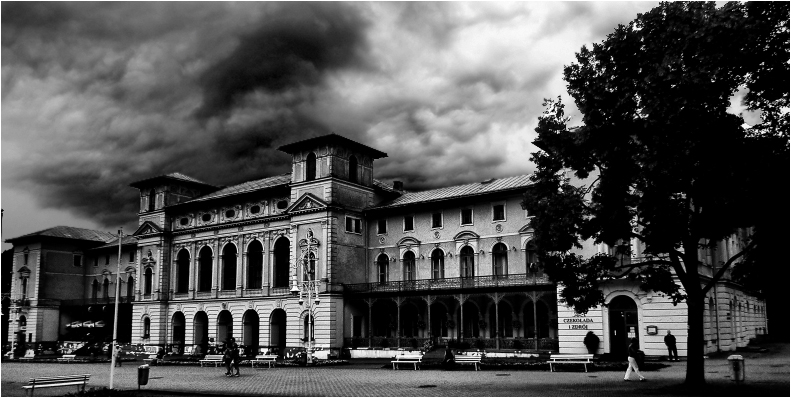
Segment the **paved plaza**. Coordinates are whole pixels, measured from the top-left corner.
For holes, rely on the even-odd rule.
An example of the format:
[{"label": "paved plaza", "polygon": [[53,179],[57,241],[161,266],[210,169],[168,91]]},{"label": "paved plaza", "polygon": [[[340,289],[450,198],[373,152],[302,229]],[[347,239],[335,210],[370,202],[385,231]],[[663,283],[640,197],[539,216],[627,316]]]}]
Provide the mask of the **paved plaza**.
[{"label": "paved plaza", "polygon": [[[180,393],[212,395],[261,396],[676,396],[699,395],[722,396],[763,395],[789,396],[789,356],[788,345],[777,346],[769,353],[743,353],[746,359],[747,383],[737,387],[730,379],[730,371],[725,356],[707,360],[706,369],[709,384],[704,392],[685,391],[680,385],[684,378],[686,363],[673,363],[659,371],[645,372],[648,382],[622,382],[623,371],[565,371],[559,372],[516,370],[484,370],[476,372],[470,367],[449,371],[427,369],[418,371],[404,369],[396,371],[382,367],[386,361],[350,361],[349,365],[303,368],[297,367],[255,368],[242,368],[242,376],[238,378],[224,377],[224,368],[185,366],[163,366],[151,368],[151,381],[143,389],[154,390],[163,395]],[[21,387],[29,377],[88,373],[92,375],[89,387],[109,386],[109,364],[67,364],[6,362],[2,364],[2,396],[25,396]],[[136,390],[137,363],[128,363],[116,369],[115,388]],[[36,395],[62,395],[76,388],[70,387],[37,391]]]}]

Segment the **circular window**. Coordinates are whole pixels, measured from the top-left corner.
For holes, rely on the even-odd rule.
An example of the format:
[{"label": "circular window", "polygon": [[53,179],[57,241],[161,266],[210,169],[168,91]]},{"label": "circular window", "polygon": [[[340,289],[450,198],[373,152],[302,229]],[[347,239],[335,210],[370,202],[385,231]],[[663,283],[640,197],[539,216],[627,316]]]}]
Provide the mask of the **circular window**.
[{"label": "circular window", "polygon": [[227,210],[225,213],[225,217],[228,218],[233,218],[235,215],[235,211],[233,210]]},{"label": "circular window", "polygon": [[189,219],[186,217],[180,219],[180,225],[185,226],[189,224]]},{"label": "circular window", "polygon": [[256,214],[260,213],[261,209],[261,207],[257,205],[250,207],[250,213],[252,214]]},{"label": "circular window", "polygon": [[286,200],[282,200],[278,202],[277,203],[277,208],[282,210],[288,207],[288,203]]},{"label": "circular window", "polygon": [[212,217],[210,213],[205,213],[204,215],[203,213],[202,219],[204,222],[208,222],[211,221]]}]

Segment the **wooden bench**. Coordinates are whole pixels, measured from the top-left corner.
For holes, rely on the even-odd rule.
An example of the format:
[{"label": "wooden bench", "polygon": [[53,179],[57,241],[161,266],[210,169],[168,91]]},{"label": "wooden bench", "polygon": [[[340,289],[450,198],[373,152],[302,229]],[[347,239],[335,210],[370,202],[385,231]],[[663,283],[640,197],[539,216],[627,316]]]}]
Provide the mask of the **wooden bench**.
[{"label": "wooden bench", "polygon": [[200,365],[202,368],[204,364],[213,363],[214,363],[216,367],[223,363],[223,358],[225,357],[221,354],[209,354],[211,355],[206,355],[203,359],[199,360]]},{"label": "wooden bench", "polygon": [[476,371],[478,371],[483,357],[482,355],[470,354],[460,354],[455,356],[455,362],[459,364],[472,364],[475,368]]},{"label": "wooden bench", "polygon": [[550,365],[550,370],[553,371],[553,363],[579,363],[584,364],[585,368],[585,372],[587,372],[587,364],[592,363],[593,354],[556,354],[550,356],[550,361],[548,361]]},{"label": "wooden bench", "polygon": [[60,363],[68,363],[74,361],[76,361],[76,354],[66,354],[59,358],[57,358],[57,361]]},{"label": "wooden bench", "polygon": [[148,357],[143,359],[144,363],[153,366],[157,365],[158,360],[157,355],[158,354],[150,354]]},{"label": "wooden bench", "polygon": [[78,393],[81,389],[84,393],[85,386],[90,378],[90,374],[83,374],[81,375],[55,376],[34,378],[29,378],[29,384],[25,386],[22,386],[23,389],[30,390],[30,396],[34,395],[34,390],[38,388],[45,388],[67,386],[74,385],[78,386]]},{"label": "wooden bench", "polygon": [[423,354],[417,353],[401,353],[395,356],[392,362],[394,371],[396,369],[398,364],[406,363],[410,363],[414,365],[414,370],[418,370],[423,356]]},{"label": "wooden bench", "polygon": [[264,355],[258,355],[254,358],[256,359],[251,360],[251,367],[253,367],[254,368],[256,364],[265,363],[263,362],[267,363],[269,368],[270,368],[275,365],[277,357],[277,355],[274,355],[266,354]]}]

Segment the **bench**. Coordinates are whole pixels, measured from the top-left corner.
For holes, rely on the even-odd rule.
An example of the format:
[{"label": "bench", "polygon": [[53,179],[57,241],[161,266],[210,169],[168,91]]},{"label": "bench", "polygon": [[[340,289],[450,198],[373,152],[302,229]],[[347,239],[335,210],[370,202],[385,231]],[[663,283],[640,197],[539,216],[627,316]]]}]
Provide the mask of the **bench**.
[{"label": "bench", "polygon": [[585,372],[587,373],[587,364],[592,363],[593,354],[556,354],[550,356],[550,361],[548,361],[550,365],[550,370],[553,371],[552,363],[579,363],[584,364],[585,368]]},{"label": "bench", "polygon": [[203,359],[199,360],[200,365],[202,368],[204,364],[213,363],[214,363],[216,367],[223,363],[224,357],[222,354],[209,354],[211,355],[206,355]]},{"label": "bench", "polygon": [[21,360],[31,360],[35,358],[35,351],[31,349],[27,349],[25,354],[24,356],[19,358]]},{"label": "bench", "polygon": [[76,354],[66,354],[59,358],[57,358],[57,361],[60,363],[68,363],[74,361],[76,361]]},{"label": "bench", "polygon": [[150,354],[148,357],[143,359],[144,363],[153,366],[157,365],[158,360],[157,355],[158,354]]},{"label": "bench", "polygon": [[267,363],[269,368],[270,368],[274,365],[277,358],[277,355],[272,355],[266,354],[268,355],[258,355],[254,358],[256,359],[251,360],[251,366],[254,368],[256,364],[265,363],[263,362]]},{"label": "bench", "polygon": [[84,393],[85,387],[90,377],[90,374],[83,374],[81,375],[55,376],[34,378],[29,379],[29,384],[21,387],[24,389],[30,390],[30,396],[33,396],[35,388],[45,388],[67,386],[74,385],[78,386],[78,393],[81,389]]},{"label": "bench", "polygon": [[482,355],[468,354],[460,354],[455,356],[455,362],[459,364],[471,364],[474,366],[476,371],[478,371],[483,357]]},{"label": "bench", "polygon": [[401,353],[396,355],[393,361],[391,361],[394,370],[397,369],[397,365],[403,363],[410,363],[414,365],[414,370],[418,370],[420,364],[423,356],[423,354],[417,353]]}]

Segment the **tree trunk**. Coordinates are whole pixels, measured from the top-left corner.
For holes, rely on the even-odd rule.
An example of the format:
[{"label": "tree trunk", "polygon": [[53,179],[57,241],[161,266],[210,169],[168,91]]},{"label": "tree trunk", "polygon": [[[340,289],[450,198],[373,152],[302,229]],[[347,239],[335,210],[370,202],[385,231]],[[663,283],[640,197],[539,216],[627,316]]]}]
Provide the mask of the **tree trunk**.
[{"label": "tree trunk", "polygon": [[700,386],[705,384],[705,374],[703,352],[704,329],[703,325],[703,298],[699,286],[695,292],[687,291],[688,325],[687,358],[687,364],[685,385]]}]

